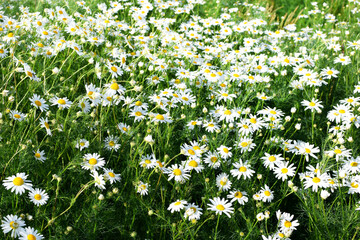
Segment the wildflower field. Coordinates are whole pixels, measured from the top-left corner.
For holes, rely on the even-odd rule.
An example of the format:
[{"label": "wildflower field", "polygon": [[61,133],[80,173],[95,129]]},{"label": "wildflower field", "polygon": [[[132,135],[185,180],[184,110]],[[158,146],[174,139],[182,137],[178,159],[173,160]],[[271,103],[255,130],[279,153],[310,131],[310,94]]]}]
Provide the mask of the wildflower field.
[{"label": "wildflower field", "polygon": [[245,1],[225,0],[95,0],[0,0],[0,218],[1,224],[0,239],[8,240],[75,239],[257,239],[267,240],[294,239],[354,240],[360,238],[360,134],[360,0],[292,0]]}]

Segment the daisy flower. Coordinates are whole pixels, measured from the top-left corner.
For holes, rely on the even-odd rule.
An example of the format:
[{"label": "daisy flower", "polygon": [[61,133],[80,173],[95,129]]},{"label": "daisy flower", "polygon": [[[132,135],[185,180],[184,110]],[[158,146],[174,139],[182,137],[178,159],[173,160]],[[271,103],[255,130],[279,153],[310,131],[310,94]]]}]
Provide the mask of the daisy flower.
[{"label": "daisy flower", "polygon": [[84,98],[85,99],[83,99],[80,101],[78,106],[80,107],[82,112],[87,113],[91,110],[91,108],[89,100]]},{"label": "daisy flower", "polygon": [[45,161],[43,160],[46,160],[45,154],[44,150],[39,151],[39,150],[35,151],[34,150],[34,155],[35,159],[40,161],[43,162]]},{"label": "daisy flower", "polygon": [[95,188],[96,187],[97,187],[101,189],[105,189],[105,183],[104,176],[100,174],[95,170],[94,169],[91,173],[91,175],[94,179]]},{"label": "daisy flower", "polygon": [[117,127],[121,132],[125,134],[129,134],[130,132],[130,126],[124,123],[119,123],[117,126]]},{"label": "daisy flower", "polygon": [[115,182],[119,182],[121,179],[121,175],[119,174],[115,174],[112,169],[110,169],[104,168],[103,171],[104,169],[104,174],[103,174],[105,182],[106,181],[110,181],[111,185],[112,184]]},{"label": "daisy flower", "polygon": [[55,97],[50,100],[50,102],[54,103],[51,105],[56,105],[60,108],[64,109],[72,107],[71,106],[72,102],[67,99],[66,97],[64,98]]},{"label": "daisy flower", "polygon": [[199,159],[190,159],[186,161],[183,161],[182,163],[185,169],[191,171],[191,170],[195,170],[197,173],[201,172],[204,168],[202,164],[201,165],[201,160]]},{"label": "daisy flower", "polygon": [[345,56],[342,54],[340,54],[339,57],[335,58],[334,63],[341,63],[343,65],[347,65],[351,63],[351,60],[349,56]]},{"label": "daisy flower", "polygon": [[121,68],[117,66],[108,62],[107,66],[112,76],[112,78],[117,78],[117,77],[122,75],[123,73],[124,72],[120,69]]},{"label": "daisy flower", "polygon": [[175,202],[171,203],[167,209],[168,210],[172,212],[170,213],[176,212],[180,212],[180,210],[184,209],[185,205],[186,207],[187,201],[183,200],[176,200]]},{"label": "daisy flower", "polygon": [[79,149],[80,149],[81,152],[84,148],[88,148],[89,146],[89,141],[88,141],[85,139],[81,139],[79,140],[78,140],[75,147]]},{"label": "daisy flower", "polygon": [[25,118],[26,116],[27,115],[15,110],[11,110],[10,113],[10,117],[15,120],[18,121],[23,121]]},{"label": "daisy flower", "polygon": [[202,209],[196,205],[191,203],[187,205],[185,209],[184,218],[190,220],[198,220],[202,214]]},{"label": "daisy flower", "polygon": [[336,69],[332,68],[327,67],[326,69],[322,69],[321,74],[323,77],[323,79],[331,79],[332,77],[337,78],[337,74],[339,74],[339,71],[335,70]]},{"label": "daisy flower", "polygon": [[23,219],[15,215],[10,214],[5,217],[4,218],[2,222],[1,227],[4,233],[5,234],[11,232],[11,237],[14,238],[18,237],[26,224],[25,225],[25,221],[21,220]]},{"label": "daisy flower", "polygon": [[305,110],[306,110],[310,109],[313,113],[314,110],[318,112],[320,112],[323,107],[323,105],[319,104],[322,102],[318,100],[313,98],[311,101],[304,100],[300,103],[304,106],[305,106]]},{"label": "daisy flower", "polygon": [[261,199],[264,202],[271,202],[274,198],[273,191],[271,191],[269,187],[266,185],[261,189],[260,193]]},{"label": "daisy flower", "polygon": [[237,145],[240,150],[241,153],[246,152],[251,152],[252,150],[256,145],[251,138],[243,138],[239,140],[238,145]]},{"label": "daisy flower", "polygon": [[86,160],[82,163],[82,167],[83,169],[92,170],[96,170],[104,166],[105,162],[105,161],[99,154],[95,153],[93,154],[85,154],[84,156],[84,160]]},{"label": "daisy flower", "polygon": [[255,172],[256,171],[252,170],[250,164],[246,163],[248,162],[243,163],[243,162],[240,158],[239,162],[235,163],[233,163],[233,167],[234,165],[235,169],[230,170],[230,172],[233,177],[237,177],[237,179],[240,179],[242,175],[245,178],[243,179],[251,178],[252,176]]},{"label": "daisy flower", "polygon": [[111,96],[115,95],[117,93],[121,95],[123,95],[124,94],[126,90],[123,86],[119,84],[115,81],[112,82],[107,84],[104,86],[108,89],[106,89],[106,93],[110,95]]},{"label": "daisy flower", "polygon": [[143,183],[141,180],[137,186],[136,185],[137,193],[140,193],[140,195],[147,195],[148,193],[149,184],[147,183]]},{"label": "daisy flower", "polygon": [[32,202],[37,206],[46,204],[47,201],[49,197],[47,193],[45,191],[38,188],[34,188],[36,189],[32,189],[29,193],[29,197],[31,202]]},{"label": "daisy flower", "polygon": [[304,142],[303,142],[299,144],[298,149],[299,154],[305,155],[306,161],[309,161],[309,156],[313,157],[313,158],[317,159],[317,156],[316,158],[315,154],[320,152],[320,151],[319,147],[314,147],[314,145]]},{"label": "daisy flower", "polygon": [[247,194],[245,191],[234,190],[236,191],[231,191],[230,194],[227,195],[227,198],[231,199],[230,201],[231,203],[235,201],[238,201],[239,204],[244,205],[247,201],[248,203],[248,199]]},{"label": "daisy flower", "polygon": [[168,181],[169,181],[174,178],[175,180],[181,183],[190,178],[190,174],[188,174],[188,170],[183,168],[183,167],[177,164],[173,164],[167,171],[168,176],[169,175]]},{"label": "daisy flower", "polygon": [[264,161],[263,163],[266,168],[269,167],[270,170],[273,170],[275,167],[276,163],[278,163],[284,160],[283,156],[282,158],[281,155],[282,154],[272,155],[268,153],[265,153],[265,156],[260,158]]},{"label": "daisy flower", "polygon": [[223,173],[219,174],[216,178],[216,184],[218,187],[220,192],[221,191],[228,191],[226,190],[230,189],[232,183],[231,182],[229,179],[227,174],[226,173]]},{"label": "daisy flower", "polygon": [[153,159],[156,157],[153,155],[144,155],[146,156],[141,156],[141,160],[139,164],[142,167],[148,169],[154,168],[155,167],[153,163]]},{"label": "daisy flower", "polygon": [[28,99],[31,101],[31,105],[32,105],[37,108],[41,110],[43,113],[43,111],[47,111],[49,106],[47,105],[45,100],[38,95],[36,94],[34,94],[32,98]]},{"label": "daisy flower", "polygon": [[276,174],[276,178],[278,179],[282,179],[282,181],[284,181],[289,177],[291,177],[295,175],[295,171],[296,167],[294,167],[294,164],[290,164],[289,166],[289,162],[285,162],[281,161],[282,162],[277,163],[276,168],[275,166],[274,173]]},{"label": "daisy flower", "polygon": [[335,155],[336,161],[337,161],[341,160],[339,159],[347,158],[351,157],[351,153],[352,149],[347,149],[343,147],[336,147],[332,150],[326,151],[324,152],[330,156],[330,157],[334,157]]},{"label": "daisy flower", "polygon": [[104,140],[105,146],[106,149],[110,150],[114,150],[115,152],[119,149],[121,145],[119,143],[118,145],[119,138],[115,136],[109,135],[111,136],[109,136]]},{"label": "daisy flower", "polygon": [[19,240],[42,240],[44,238],[38,231],[31,227],[27,227],[21,230],[23,231],[20,232],[20,236]]},{"label": "daisy flower", "polygon": [[317,192],[318,190],[318,188],[327,188],[329,185],[329,178],[330,178],[327,173],[320,174],[320,170],[315,176],[315,174],[311,174],[311,175],[304,178],[305,182],[304,184],[306,189],[311,187],[313,192]]},{"label": "daisy flower", "polygon": [[230,219],[231,217],[230,213],[231,215],[234,211],[234,207],[233,209],[232,206],[231,202],[229,203],[226,199],[222,199],[218,197],[217,197],[213,199],[209,199],[211,203],[207,205],[211,208],[208,209],[216,212],[216,214],[222,215],[222,213],[226,214]]},{"label": "daisy flower", "polygon": [[217,147],[218,152],[221,156],[222,158],[226,159],[232,156],[232,153],[229,151],[233,148],[229,147],[227,147],[223,145],[221,145],[218,149]]},{"label": "daisy flower", "polygon": [[10,190],[11,188],[11,192],[14,192],[14,190],[16,194],[22,194],[26,191],[24,190],[31,190],[32,188],[32,184],[30,180],[27,180],[27,175],[24,173],[17,173],[17,174],[7,178],[3,181],[3,184],[7,190]]},{"label": "daisy flower", "polygon": [[204,162],[205,163],[209,166],[208,167],[216,169],[220,167],[221,163],[220,159],[217,153],[209,152],[208,152],[205,157]]},{"label": "daisy flower", "polygon": [[51,134],[52,136],[51,131],[48,120],[47,118],[43,119],[45,118],[40,118],[40,123],[41,127],[46,129],[47,135],[51,136]]}]

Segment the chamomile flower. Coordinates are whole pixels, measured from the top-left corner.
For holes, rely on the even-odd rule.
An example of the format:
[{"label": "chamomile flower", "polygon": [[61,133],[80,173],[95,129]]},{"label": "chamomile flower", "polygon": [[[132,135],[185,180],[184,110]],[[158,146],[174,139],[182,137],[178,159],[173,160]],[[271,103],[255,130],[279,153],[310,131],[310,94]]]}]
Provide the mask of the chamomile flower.
[{"label": "chamomile flower", "polygon": [[60,108],[64,109],[72,107],[71,106],[72,102],[70,101],[65,97],[63,98],[55,97],[50,100],[50,102],[54,103],[51,105],[56,105]]},{"label": "chamomile flower", "polygon": [[47,118],[43,119],[45,118],[40,118],[40,123],[41,127],[45,128],[47,133],[47,135],[51,136],[52,135],[48,120]]},{"label": "chamomile flower", "polygon": [[261,189],[260,193],[261,199],[263,202],[270,202],[274,199],[274,195],[272,190],[270,190],[270,189],[265,183],[265,186]]},{"label": "chamomile flower", "polygon": [[234,211],[234,207],[233,209],[231,202],[229,202],[225,199],[222,199],[218,197],[213,198],[215,199],[209,199],[211,203],[212,204],[208,204],[209,208],[209,210],[215,211],[216,214],[218,214],[222,215],[223,213],[227,215],[230,219],[231,217],[230,213],[231,215]]},{"label": "chamomile flower", "polygon": [[50,105],[46,104],[46,101],[38,95],[36,94],[34,94],[32,98],[28,99],[31,101],[31,105],[32,105],[37,108],[41,110],[39,111],[47,111],[49,106]]},{"label": "chamomile flower", "polygon": [[303,180],[305,181],[304,183],[305,189],[312,187],[312,191],[317,192],[318,190],[318,188],[325,188],[329,186],[329,178],[330,178],[327,173],[320,174],[320,170],[315,176],[315,174],[311,174],[311,175],[304,178]]},{"label": "chamomile flower", "polygon": [[34,151],[34,155],[35,159],[39,161],[44,162],[44,160],[46,160],[45,154],[44,150],[36,150],[38,151]]},{"label": "chamomile flower", "polygon": [[22,229],[20,233],[20,237],[19,240],[42,240],[44,238],[38,231],[31,227],[27,227],[23,229]]},{"label": "chamomile flower", "polygon": [[20,112],[16,110],[11,110],[10,113],[10,117],[15,120],[17,121],[21,121],[20,122],[24,120],[27,115]]},{"label": "chamomile flower", "polygon": [[202,164],[200,159],[195,158],[193,159],[191,158],[187,160],[182,162],[183,165],[185,169],[190,170],[188,171],[194,170],[198,173],[202,171],[204,168]]},{"label": "chamomile flower", "polygon": [[168,210],[172,212],[170,213],[176,212],[180,212],[180,210],[184,209],[185,205],[186,207],[187,201],[183,200],[176,200],[175,202],[171,203],[167,209]]},{"label": "chamomile flower", "polygon": [[83,158],[84,158],[85,161],[82,164],[82,168],[88,170],[92,170],[90,171],[96,170],[103,167],[105,165],[105,161],[99,154],[95,153],[93,154],[85,154]]},{"label": "chamomile flower", "polygon": [[47,201],[49,197],[47,193],[45,191],[38,188],[34,188],[36,189],[32,189],[29,193],[29,197],[31,202],[32,202],[37,206],[46,204]]},{"label": "chamomile flower", "polygon": [[219,189],[219,191],[228,191],[226,190],[230,189],[232,183],[231,182],[229,179],[227,174],[226,173],[223,173],[219,174],[216,178],[216,184]]},{"label": "chamomile flower", "polygon": [[235,177],[237,177],[237,179],[240,179],[242,175],[245,178],[243,179],[251,178],[252,176],[255,172],[256,171],[252,170],[250,164],[246,163],[248,162],[243,163],[243,162],[240,158],[239,162],[235,163],[233,163],[233,167],[234,165],[235,169],[230,170],[231,175]]},{"label": "chamomile flower", "polygon": [[124,123],[119,123],[117,126],[117,127],[121,132],[125,134],[129,134],[130,132],[130,126]]},{"label": "chamomile flower", "polygon": [[119,182],[121,179],[121,175],[119,174],[113,173],[115,172],[111,169],[103,168],[104,172],[103,176],[105,181],[110,181],[111,185],[112,184],[115,182]]},{"label": "chamomile flower", "polygon": [[294,164],[290,164],[289,166],[289,162],[285,162],[281,161],[282,162],[277,163],[275,168],[274,171],[275,175],[276,173],[276,178],[281,180],[284,181],[289,177],[291,177],[295,175],[295,171],[296,167],[294,167]]},{"label": "chamomile flower", "polygon": [[143,155],[142,157],[141,155],[141,160],[139,164],[142,167],[148,169],[154,168],[155,167],[153,163],[153,159],[156,157],[153,155]]},{"label": "chamomile flower", "polygon": [[190,220],[198,220],[202,214],[202,208],[194,204],[190,203],[186,205],[185,209],[184,218]]},{"label": "chamomile flower", "polygon": [[304,100],[300,103],[304,106],[305,106],[305,110],[306,110],[310,109],[312,112],[315,111],[320,112],[323,107],[323,105],[319,104],[322,102],[318,100],[313,98],[311,101]]},{"label": "chamomile flower", "polygon": [[26,191],[24,190],[31,190],[32,188],[32,184],[30,180],[27,180],[27,175],[24,173],[17,173],[17,174],[10,177],[6,178],[3,182],[4,187],[8,190],[12,190],[10,191],[13,192],[15,191],[16,194],[22,194]]},{"label": "chamomile flower", "polygon": [[6,234],[10,232],[11,232],[11,237],[14,238],[18,237],[26,224],[25,223],[21,218],[16,215],[14,215],[10,214],[5,217],[4,218],[2,222],[1,227],[5,235]]},{"label": "chamomile flower", "polygon": [[204,160],[204,164],[205,162],[208,166],[208,167],[216,169],[220,167],[221,163],[221,160],[218,154],[213,152],[208,152],[205,157]]},{"label": "chamomile flower", "polygon": [[104,140],[105,148],[109,150],[114,150],[115,152],[119,149],[121,145],[119,143],[118,145],[119,138],[115,136],[109,135],[111,136],[109,136]]},{"label": "chamomile flower", "polygon": [[260,158],[264,161],[263,163],[265,167],[269,167],[270,170],[273,170],[276,164],[284,160],[283,156],[282,158],[281,155],[282,154],[272,155],[268,153],[265,153],[265,156]]},{"label": "chamomile flower", "polygon": [[234,191],[230,191],[230,192],[227,196],[227,198],[231,199],[230,201],[231,203],[235,201],[238,201],[239,204],[244,205],[247,201],[248,203],[248,199],[247,194],[245,191],[235,190]]},{"label": "chamomile flower", "polygon": [[188,170],[183,168],[183,167],[177,164],[173,164],[167,171],[168,176],[169,175],[168,181],[169,181],[174,178],[176,182],[177,181],[181,183],[184,182],[190,178],[190,174],[188,174]]},{"label": "chamomile flower", "polygon": [[105,189],[105,182],[104,177],[103,175],[98,173],[96,170],[92,170],[91,172],[91,176],[94,178],[94,182],[95,186],[101,189]]},{"label": "chamomile flower", "polygon": [[80,101],[78,106],[80,107],[82,112],[86,113],[90,112],[91,108],[89,100],[84,98],[85,99],[83,99]]},{"label": "chamomile flower", "polygon": [[221,156],[222,158],[226,159],[231,157],[232,156],[232,152],[229,151],[233,148],[229,147],[227,147],[223,145],[221,145],[218,149],[217,147],[218,152]]},{"label": "chamomile flower", "polygon": [[118,94],[123,95],[126,89],[121,85],[119,84],[115,81],[114,81],[110,83],[105,85],[106,89],[106,93],[110,95],[111,96],[113,96],[118,93]]},{"label": "chamomile flower", "polygon": [[89,141],[88,141],[85,139],[82,139],[78,140],[75,147],[79,149],[80,149],[81,152],[82,150],[89,147]]},{"label": "chamomile flower", "polygon": [[140,181],[138,185],[136,187],[137,193],[140,193],[140,195],[147,195],[148,193],[149,184],[147,183],[143,183],[145,182]]}]

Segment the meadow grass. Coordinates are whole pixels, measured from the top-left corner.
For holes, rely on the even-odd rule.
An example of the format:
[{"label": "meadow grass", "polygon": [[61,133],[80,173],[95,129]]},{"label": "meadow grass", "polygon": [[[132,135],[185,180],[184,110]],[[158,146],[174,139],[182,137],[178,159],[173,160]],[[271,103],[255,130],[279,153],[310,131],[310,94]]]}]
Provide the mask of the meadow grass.
[{"label": "meadow grass", "polygon": [[358,141],[360,121],[359,111],[360,1],[329,1],[200,1],[73,1],[0,1],[0,74],[1,78],[0,133],[0,216],[2,221],[0,239],[291,239],[357,239],[359,228],[360,159]]}]

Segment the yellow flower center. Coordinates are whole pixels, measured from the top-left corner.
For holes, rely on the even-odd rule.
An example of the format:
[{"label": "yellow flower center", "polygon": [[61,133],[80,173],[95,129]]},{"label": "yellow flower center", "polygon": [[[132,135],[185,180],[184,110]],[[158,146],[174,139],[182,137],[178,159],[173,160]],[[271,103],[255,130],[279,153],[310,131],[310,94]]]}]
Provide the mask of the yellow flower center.
[{"label": "yellow flower center", "polygon": [[243,166],[239,168],[239,171],[242,172],[246,172],[247,170],[247,168]]},{"label": "yellow flower center", "polygon": [[271,162],[277,161],[275,160],[277,159],[273,156],[271,156],[267,159]]},{"label": "yellow flower center", "polygon": [[335,149],[334,152],[336,154],[341,154],[342,152],[343,151],[339,149]]},{"label": "yellow flower center", "polygon": [[44,122],[45,128],[48,129],[50,128],[48,123],[46,122]]},{"label": "yellow flower center", "polygon": [[225,153],[229,153],[229,152],[228,148],[223,148],[223,150]]},{"label": "yellow flower center", "polygon": [[89,160],[89,164],[92,165],[93,165],[97,164],[97,160],[94,158],[90,158]]},{"label": "yellow flower center", "polygon": [[217,157],[212,157],[210,158],[211,162],[215,163],[217,161]]},{"label": "yellow flower center", "polygon": [[198,163],[194,160],[192,160],[189,162],[189,166],[193,167],[195,167],[193,168],[198,167]]},{"label": "yellow flower center", "polygon": [[359,165],[358,164],[357,162],[353,162],[349,165],[351,165],[351,167],[355,167]]},{"label": "yellow flower center", "polygon": [[290,228],[292,225],[293,224],[289,221],[285,221],[284,224],[284,225],[286,228]]},{"label": "yellow flower center", "polygon": [[20,186],[24,184],[24,180],[20,177],[15,177],[13,181],[13,184],[16,186]]},{"label": "yellow flower center", "polygon": [[113,72],[117,72],[117,68],[113,66],[112,65],[111,69]]},{"label": "yellow flower center", "polygon": [[115,177],[115,174],[112,172],[108,172],[108,175],[113,178]]},{"label": "yellow flower center", "polygon": [[114,147],[115,146],[115,142],[114,141],[110,141],[109,144],[109,146]]},{"label": "yellow flower center", "polygon": [[220,204],[216,206],[216,210],[217,209],[221,211],[225,210],[225,207],[222,205]]},{"label": "yellow flower center", "polygon": [[315,183],[318,183],[322,180],[320,178],[316,177],[315,177],[311,180]]},{"label": "yellow flower center", "polygon": [[251,118],[250,121],[252,124],[258,123],[257,122],[255,118]]},{"label": "yellow flower center", "polygon": [[39,100],[35,100],[35,102],[34,103],[38,106],[40,107],[42,104]]},{"label": "yellow flower center", "polygon": [[287,168],[283,168],[282,167],[281,172],[284,174],[288,173],[288,169]]},{"label": "yellow flower center", "polygon": [[[110,88],[113,90],[118,90],[119,89],[119,85],[116,83],[112,83],[114,84],[111,84]],[[115,70],[115,72],[116,72],[116,71]]]},{"label": "yellow flower center", "polygon": [[356,188],[358,188],[359,185],[355,182],[352,182],[351,185],[351,187]]},{"label": "yellow flower center", "polygon": [[224,113],[226,115],[231,115],[231,111],[229,110],[225,110]]},{"label": "yellow flower center", "polygon": [[246,142],[242,142],[241,145],[243,147],[247,147],[248,145],[248,143]]},{"label": "yellow flower center", "polygon": [[142,113],[138,111],[139,112],[135,112],[135,115],[138,116],[142,116]]},{"label": "yellow flower center", "polygon": [[42,157],[41,156],[41,154],[39,153],[35,153],[35,157],[38,158]]},{"label": "yellow flower center", "polygon": [[309,106],[314,107],[316,104],[314,102],[310,102],[309,105]]},{"label": "yellow flower center", "polygon": [[18,114],[14,114],[13,116],[18,119],[22,117]]},{"label": "yellow flower center", "polygon": [[34,197],[34,199],[39,200],[43,199],[42,198],[40,194],[35,194]]},{"label": "yellow flower center", "polygon": [[16,222],[12,221],[10,223],[10,227],[13,229],[17,229],[19,226],[20,225]]},{"label": "yellow flower center", "polygon": [[189,149],[188,152],[189,154],[194,155],[195,155],[195,151],[191,149]]},{"label": "yellow flower center", "polygon": [[342,109],[338,111],[340,112],[338,113],[344,114],[346,111]]},{"label": "yellow flower center", "polygon": [[173,173],[175,176],[180,176],[182,173],[180,169],[175,169],[174,168]]},{"label": "yellow flower center", "polygon": [[236,198],[240,198],[244,195],[240,192],[236,192],[235,195]]},{"label": "yellow flower center", "polygon": [[66,104],[66,101],[63,99],[59,99],[57,102],[62,105]]},{"label": "yellow flower center", "polygon": [[267,191],[264,191],[265,196],[269,197],[271,195],[270,191],[266,190]]},{"label": "yellow flower center", "polygon": [[156,119],[160,120],[164,120],[164,116],[160,114],[159,113],[156,117]]},{"label": "yellow flower center", "polygon": [[12,33],[8,33],[7,37],[8,36],[10,38],[11,38],[15,35]]},{"label": "yellow flower center", "polygon": [[28,235],[27,236],[27,240],[36,240],[36,237],[34,235],[30,234]]},{"label": "yellow flower center", "polygon": [[181,204],[181,202],[179,201],[177,202],[173,205],[177,206]]}]

